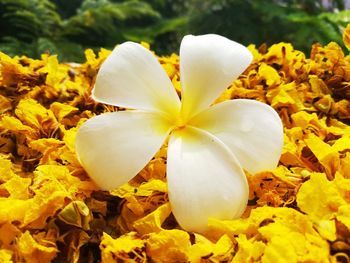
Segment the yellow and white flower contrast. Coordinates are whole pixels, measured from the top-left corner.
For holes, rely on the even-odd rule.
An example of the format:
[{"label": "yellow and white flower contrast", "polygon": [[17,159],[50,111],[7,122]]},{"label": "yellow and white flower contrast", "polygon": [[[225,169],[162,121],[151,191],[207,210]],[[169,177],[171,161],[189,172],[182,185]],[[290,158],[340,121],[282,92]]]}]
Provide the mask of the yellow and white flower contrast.
[{"label": "yellow and white flower contrast", "polygon": [[208,218],[229,219],[241,216],[247,204],[249,188],[243,169],[252,173],[275,168],[279,160],[283,143],[283,128],[279,116],[270,106],[256,101],[239,99],[212,105],[216,98],[245,70],[252,60],[252,55],[244,46],[221,36],[211,34],[199,36],[184,36],[180,49],[181,101],[170,80],[154,55],[148,50],[137,43],[127,42],[117,46],[102,65],[98,74],[93,92],[93,98],[99,102],[126,108],[131,110],[103,114],[90,119],[80,127],[76,139],[76,150],[81,163],[89,175],[102,189],[109,190],[121,186],[135,176],[152,158],[168,138],[167,177],[169,198],[174,216],[182,227],[188,231],[202,232],[206,230]]}]

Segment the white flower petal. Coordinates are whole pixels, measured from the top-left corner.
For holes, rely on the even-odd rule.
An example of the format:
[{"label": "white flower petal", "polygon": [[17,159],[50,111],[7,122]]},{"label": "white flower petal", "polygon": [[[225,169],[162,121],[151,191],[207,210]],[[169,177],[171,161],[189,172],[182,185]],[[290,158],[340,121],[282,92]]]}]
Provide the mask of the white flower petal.
[{"label": "white flower petal", "polygon": [[167,121],[160,114],[154,113],[134,111],[123,111],[103,114],[88,120],[79,128],[76,138],[76,152],[81,163],[91,178],[103,189],[108,190],[113,189],[127,182],[133,177],[151,160],[154,155],[160,148],[168,135],[170,126]]},{"label": "white flower petal", "polygon": [[188,118],[208,107],[248,66],[251,63],[253,56],[247,48],[240,44],[218,35],[208,34],[209,35],[195,36],[190,35],[183,38],[180,49],[180,73],[182,89],[182,99],[183,107],[182,112]]},{"label": "white flower petal", "polygon": [[171,135],[168,148],[167,176],[169,197],[174,216],[182,227],[188,231],[202,232],[206,231],[208,218],[212,217],[220,219],[228,219],[239,217],[244,211],[247,204],[249,190],[245,175],[238,162],[230,150],[221,142],[218,139],[206,132],[192,127],[188,127],[176,131]]},{"label": "white flower petal", "polygon": [[178,112],[180,108],[180,101],[170,80],[155,56],[148,50],[139,44],[131,42],[125,42],[115,48],[102,65],[97,76],[93,93],[94,99],[100,102],[117,106],[142,110],[159,111],[170,113]]},{"label": "white flower petal", "polygon": [[192,125],[208,131],[217,137],[231,149],[241,164],[243,168],[252,173],[256,173],[261,171],[274,169],[277,165],[282,151],[283,143],[283,126],[281,120],[275,110],[266,104],[252,100],[237,99],[230,101],[226,101],[213,106],[196,116],[190,123]]}]

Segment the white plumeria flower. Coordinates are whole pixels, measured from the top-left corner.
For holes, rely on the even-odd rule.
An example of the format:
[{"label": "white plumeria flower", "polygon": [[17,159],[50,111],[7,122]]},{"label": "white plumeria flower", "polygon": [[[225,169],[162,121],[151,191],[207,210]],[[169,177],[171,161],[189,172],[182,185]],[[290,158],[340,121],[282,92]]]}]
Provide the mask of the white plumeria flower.
[{"label": "white plumeria flower", "polygon": [[268,105],[252,100],[237,99],[213,105],[214,100],[245,70],[252,60],[252,55],[244,46],[218,35],[211,34],[199,36],[188,35],[183,38],[180,49],[180,67],[182,96],[180,100],[169,78],[155,56],[148,50],[137,43],[127,42],[117,46],[102,65],[97,76],[93,94],[94,99],[99,102],[135,110],[106,113],[90,119],[81,126],[76,136],[76,149],[80,162],[90,176],[102,189],[109,190],[118,187],[127,182],[145,167],[169,136],[167,164],[167,177],[169,198],[173,213],[179,224],[187,231],[203,232],[207,229],[208,218],[229,219],[240,217],[247,205],[249,188],[243,169],[252,173],[275,168],[279,160],[283,143],[283,127],[278,114]]}]

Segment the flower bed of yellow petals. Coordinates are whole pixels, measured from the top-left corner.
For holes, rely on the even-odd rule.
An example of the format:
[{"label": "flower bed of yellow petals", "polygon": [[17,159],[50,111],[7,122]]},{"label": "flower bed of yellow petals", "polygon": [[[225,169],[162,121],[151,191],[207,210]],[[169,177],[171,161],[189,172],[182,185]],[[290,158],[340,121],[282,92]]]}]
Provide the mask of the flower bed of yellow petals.
[{"label": "flower bed of yellow petals", "polygon": [[[77,129],[84,121],[98,114],[121,109],[96,103],[89,97],[98,68],[111,51],[101,50],[97,56],[90,50],[86,51],[86,62],[82,64],[60,64],[56,56],[42,55],[41,61],[19,56],[12,58],[0,52],[0,262],[95,262],[99,260],[106,262],[218,262],[349,262],[350,250],[350,55],[346,56],[336,43],[331,43],[324,47],[318,44],[312,45],[310,58],[287,43],[281,43],[268,47],[249,47],[254,56],[254,61],[240,78],[220,97],[218,101],[239,98],[255,99],[271,105],[279,113],[284,125],[285,143],[279,166],[274,170],[248,176],[250,191],[248,208],[241,219],[227,221],[210,219],[210,230],[204,235],[184,231],[177,225],[168,202],[165,171],[166,149],[162,148],[155,157],[130,183],[110,192],[99,191],[80,165],[75,155],[74,142]],[[158,57],[176,88],[180,89],[179,78],[179,59],[177,55]],[[350,27],[344,33],[344,44],[350,49]]]}]

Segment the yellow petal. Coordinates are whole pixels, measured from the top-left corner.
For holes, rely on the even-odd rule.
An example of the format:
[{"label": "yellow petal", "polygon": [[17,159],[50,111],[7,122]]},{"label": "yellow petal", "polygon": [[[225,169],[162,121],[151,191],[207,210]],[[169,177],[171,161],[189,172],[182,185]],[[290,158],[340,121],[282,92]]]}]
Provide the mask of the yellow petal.
[{"label": "yellow petal", "polygon": [[350,204],[348,204],[346,205],[340,206],[336,217],[341,222],[350,230],[350,216],[349,218],[350,212]]},{"label": "yellow petal", "polygon": [[195,243],[192,245],[188,254],[190,262],[197,263],[201,263],[204,258],[211,261],[216,261],[221,262],[230,260],[232,255],[234,246],[229,236],[225,235],[221,236],[219,240],[215,243],[212,242],[199,234],[195,234]]},{"label": "yellow petal", "polygon": [[332,145],[332,149],[339,152],[346,150],[350,150],[350,138],[348,137],[343,137],[336,140],[336,142]]},{"label": "yellow petal", "polygon": [[68,130],[64,131],[64,135],[63,140],[70,151],[75,152],[75,144],[76,136],[78,129],[75,127]]},{"label": "yellow petal", "polygon": [[[16,238],[21,234],[21,230],[19,229],[11,223],[4,223],[0,228],[0,239],[2,248],[12,248]],[[1,259],[0,262],[2,262]]]},{"label": "yellow petal", "polygon": [[153,262],[161,263],[162,262],[186,262],[188,258],[188,252],[191,246],[189,236],[187,232],[175,229],[171,230],[164,230],[158,233],[151,233],[146,243],[147,253],[149,255]]},{"label": "yellow petal", "polygon": [[35,132],[32,128],[28,126],[23,124],[20,120],[14,117],[10,116],[4,116],[1,120],[0,125],[2,128],[3,129],[11,131],[16,133],[20,133],[31,134],[35,133]]},{"label": "yellow petal", "polygon": [[39,243],[33,238],[29,232],[30,231],[26,231],[19,239],[18,242],[19,254],[24,258],[26,262],[31,263],[44,263],[49,262],[56,257],[56,255],[58,251],[56,247],[57,246],[45,246]]},{"label": "yellow petal", "polygon": [[29,198],[29,187],[32,183],[32,179],[30,178],[23,178],[19,176],[15,175],[13,177],[9,179],[6,183],[2,184],[1,187],[2,188],[6,189],[9,194],[9,199],[22,199],[24,200]]},{"label": "yellow petal", "polygon": [[296,262],[309,261],[315,258],[327,259],[329,256],[329,246],[326,240],[324,240],[314,228],[313,222],[305,215],[291,208],[276,208],[264,206],[252,210],[248,218],[233,220],[210,220],[210,235],[215,236],[225,234],[232,236],[238,235],[237,241],[238,243],[238,251],[234,258],[234,262],[241,262],[247,258],[251,260],[258,259],[262,256],[263,262],[276,262],[276,259],[281,262]]},{"label": "yellow petal", "polygon": [[236,240],[238,244],[238,250],[234,257],[232,261],[232,263],[238,263],[248,261],[254,262],[259,260],[263,254],[265,250],[266,245],[261,241],[249,240],[247,239],[246,235],[238,235],[237,239]]},{"label": "yellow petal", "polygon": [[50,119],[54,122],[55,120],[52,113],[51,114],[40,104],[34,100],[32,99],[29,99],[25,100],[21,100],[17,106],[15,112],[18,118],[29,125],[33,127],[40,128],[43,121],[46,120]]},{"label": "yellow petal", "polygon": [[7,181],[16,176],[14,172],[14,166],[12,162],[8,159],[0,155],[0,180],[5,181]]},{"label": "yellow petal", "polygon": [[65,104],[57,102],[55,102],[50,105],[50,109],[54,114],[56,117],[58,121],[60,121],[65,117],[70,114],[78,111],[78,108]]},{"label": "yellow petal", "polygon": [[0,262],[5,263],[13,263],[12,259],[13,251],[5,249],[0,249]]},{"label": "yellow petal", "polygon": [[122,186],[114,190],[110,191],[111,194],[117,196],[121,198],[124,198],[132,196],[150,196],[154,191],[163,192],[167,192],[167,186],[165,182],[160,180],[155,179],[151,179],[150,181],[143,183],[139,186],[135,187],[129,184],[125,184]]},{"label": "yellow petal", "polygon": [[12,222],[14,221],[23,222],[27,211],[28,211],[33,208],[32,207],[33,203],[32,201],[22,200],[13,200],[5,198],[0,198],[0,223]]},{"label": "yellow petal", "polygon": [[88,207],[84,202],[80,201],[73,201],[63,208],[58,215],[57,215],[59,219],[66,223],[66,224],[75,226],[88,230],[89,228],[89,223],[92,219],[92,216]]},{"label": "yellow petal", "polygon": [[323,166],[324,167],[327,174],[328,175],[332,176],[339,167],[340,165],[339,155],[337,151],[328,144],[326,143],[317,136],[310,134],[308,138],[306,139],[305,140],[306,144],[311,150],[316,157]]},{"label": "yellow petal", "polygon": [[[315,173],[311,175],[310,180],[302,184],[297,196],[298,207],[310,217],[315,223],[321,234],[326,238],[330,240],[335,240],[336,236],[336,229],[334,225],[334,220],[336,219],[340,221],[349,228],[350,227],[350,223],[348,219],[349,207],[349,200],[347,193],[350,188],[350,179],[346,179],[342,177],[337,173],[333,181],[329,181],[324,174],[319,174]],[[309,200],[315,200],[312,202]],[[317,200],[323,200],[321,202]]]},{"label": "yellow petal", "polygon": [[142,235],[154,232],[155,234],[163,229],[161,225],[170,214],[171,212],[171,208],[169,203],[159,206],[156,210],[144,217],[134,222],[133,226],[137,231],[138,233]]},{"label": "yellow petal", "polygon": [[0,114],[2,114],[7,111],[11,109],[12,109],[11,101],[9,100],[5,97],[1,95],[0,96]]},{"label": "yellow petal", "polygon": [[319,220],[316,224],[316,226],[315,226],[317,230],[320,234],[321,236],[330,241],[335,241],[337,237],[336,230],[336,224],[335,220]]},{"label": "yellow petal", "polygon": [[144,258],[146,261],[146,257],[142,251],[145,245],[145,241],[138,238],[134,232],[130,232],[127,234],[114,239],[106,233],[103,233],[101,240],[100,246],[101,252],[102,262],[113,262],[116,260],[128,260]]},{"label": "yellow petal", "polygon": [[344,30],[343,33],[343,41],[348,50],[350,50],[350,24],[348,24]]},{"label": "yellow petal", "polygon": [[[310,178],[307,182],[303,183],[298,192],[297,199],[298,207],[304,212],[308,214],[311,219],[317,222],[318,220],[327,219],[327,220],[332,219],[335,213],[339,207],[346,204],[345,200],[342,198],[335,184],[329,181],[323,173],[313,173]],[[314,202],[310,202],[310,200],[315,200]],[[322,202],[317,201],[322,199]]]},{"label": "yellow petal", "polygon": [[268,86],[279,85],[281,81],[281,78],[278,73],[274,68],[270,66],[265,63],[262,63],[259,68],[258,74],[259,74],[261,78],[263,78]]}]

